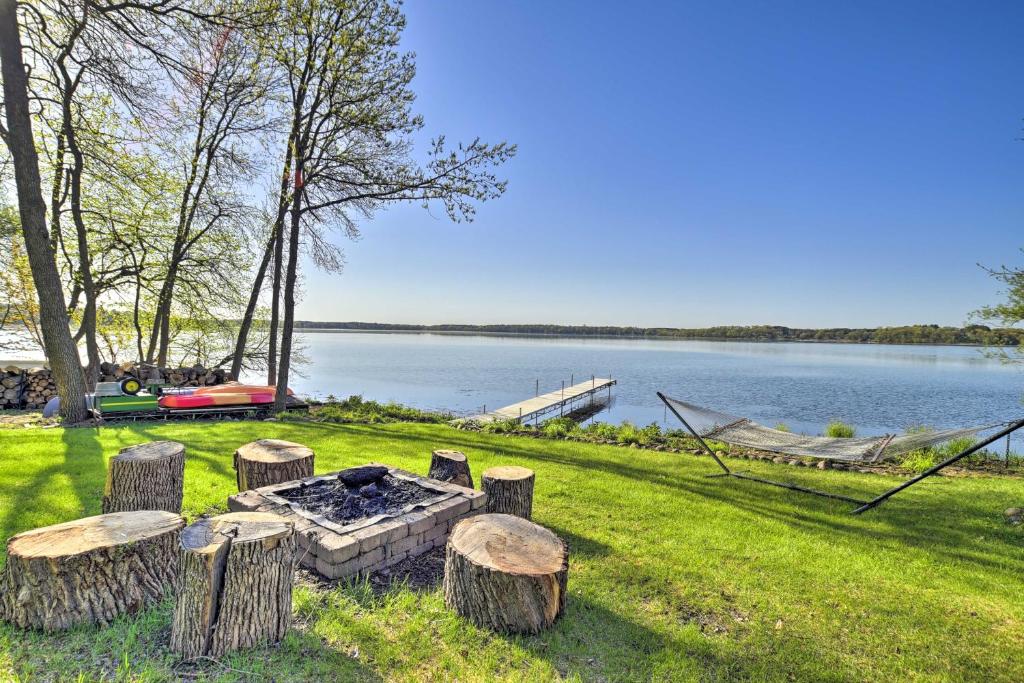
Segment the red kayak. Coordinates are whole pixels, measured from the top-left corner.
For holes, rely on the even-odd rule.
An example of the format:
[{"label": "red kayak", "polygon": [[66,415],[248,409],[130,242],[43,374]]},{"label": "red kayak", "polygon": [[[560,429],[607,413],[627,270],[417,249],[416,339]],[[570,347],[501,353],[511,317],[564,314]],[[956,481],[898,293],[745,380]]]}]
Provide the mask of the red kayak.
[{"label": "red kayak", "polygon": [[[159,399],[158,404],[161,408],[172,409],[188,409],[227,406],[256,405],[270,404],[274,401],[276,386],[245,385],[232,383],[208,387],[201,387],[188,394],[165,394]],[[293,391],[289,389],[287,394],[291,395]]]}]

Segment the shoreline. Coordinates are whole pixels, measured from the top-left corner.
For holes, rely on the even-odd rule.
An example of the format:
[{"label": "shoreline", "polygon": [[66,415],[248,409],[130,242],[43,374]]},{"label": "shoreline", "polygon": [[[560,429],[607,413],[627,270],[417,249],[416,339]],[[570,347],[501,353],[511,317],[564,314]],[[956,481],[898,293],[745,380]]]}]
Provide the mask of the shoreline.
[{"label": "shoreline", "polygon": [[675,341],[703,341],[721,343],[796,344],[820,344],[871,346],[948,347],[1017,349],[1014,345],[997,346],[973,343],[907,342],[890,342],[835,340],[741,338],[690,336],[616,335],[589,334],[473,331],[467,330],[414,330],[398,328],[376,329],[302,327],[296,326],[294,331],[305,333],[405,334],[416,335],[501,337],[551,339],[583,339],[668,342]]}]

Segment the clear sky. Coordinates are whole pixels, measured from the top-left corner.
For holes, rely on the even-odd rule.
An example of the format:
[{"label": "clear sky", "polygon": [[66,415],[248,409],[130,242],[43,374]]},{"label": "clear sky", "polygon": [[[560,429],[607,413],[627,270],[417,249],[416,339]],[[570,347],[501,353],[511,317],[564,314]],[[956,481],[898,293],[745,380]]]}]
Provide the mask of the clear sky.
[{"label": "clear sky", "polygon": [[475,223],[452,224],[440,208],[428,212],[417,206],[395,208],[362,225],[363,238],[345,245],[348,264],[342,276],[318,274],[307,263],[299,319],[423,323],[539,323],[691,326],[770,323],[794,326],[866,326],[918,323],[963,324],[968,312],[997,298],[998,288],[977,265],[1024,264],[1024,236],[1024,9],[1022,2],[505,2],[478,0],[416,0],[406,5],[409,24],[404,45],[418,54],[417,109],[426,117],[426,136],[517,142],[520,154],[503,170],[510,183],[505,197],[481,206]]}]

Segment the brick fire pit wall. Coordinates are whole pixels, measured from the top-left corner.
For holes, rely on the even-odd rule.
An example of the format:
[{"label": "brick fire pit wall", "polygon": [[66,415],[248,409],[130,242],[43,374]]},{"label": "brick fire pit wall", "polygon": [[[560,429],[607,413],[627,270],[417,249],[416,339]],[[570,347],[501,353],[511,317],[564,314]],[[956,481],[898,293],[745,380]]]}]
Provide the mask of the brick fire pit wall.
[{"label": "brick fire pit wall", "polygon": [[437,495],[398,515],[375,520],[360,519],[343,525],[306,510],[296,503],[289,501],[276,494],[306,484],[337,479],[337,472],[242,492],[228,498],[228,506],[231,511],[251,511],[270,512],[283,516],[294,523],[302,563],[329,579],[336,579],[374,572],[446,544],[451,529],[463,518],[482,512],[486,499],[483,492],[424,477],[397,468],[387,467],[390,475],[438,493]]}]

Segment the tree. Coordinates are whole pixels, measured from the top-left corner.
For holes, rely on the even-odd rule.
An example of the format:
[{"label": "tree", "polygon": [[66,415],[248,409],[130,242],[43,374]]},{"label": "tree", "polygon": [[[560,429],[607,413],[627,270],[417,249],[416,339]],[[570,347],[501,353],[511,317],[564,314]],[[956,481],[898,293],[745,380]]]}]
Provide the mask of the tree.
[{"label": "tree", "polygon": [[413,56],[397,52],[405,20],[398,2],[391,0],[298,0],[281,4],[276,60],[287,84],[288,134],[284,155],[280,205],[287,205],[287,225],[280,210],[278,231],[288,251],[282,287],[283,309],[275,407],[284,408],[292,356],[295,302],[300,247],[303,243],[315,262],[326,268],[340,268],[341,255],[322,230],[335,228],[351,237],[358,235],[358,223],[392,202],[441,202],[452,221],[472,220],[476,202],[497,198],[507,185],[490,170],[515,155],[515,146],[503,142],[491,146],[478,140],[449,151],[442,136],[432,142],[425,166],[412,160],[413,136],[424,124],[411,110],[415,96],[410,87],[416,68]]},{"label": "tree", "polygon": [[70,423],[85,420],[85,380],[76,346],[70,332],[68,314],[46,223],[46,212],[29,107],[28,81],[23,57],[16,0],[0,0],[0,71],[2,75],[6,126],[1,133],[13,160],[18,197],[19,213],[26,250],[40,304],[39,315],[45,350],[61,400],[61,413]]},{"label": "tree", "polygon": [[235,183],[251,178],[252,166],[248,149],[267,124],[264,105],[269,86],[261,65],[262,56],[252,43],[230,28],[199,25],[190,39],[193,52],[200,60],[192,66],[187,78],[177,81],[174,117],[181,123],[169,145],[184,171],[178,219],[147,353],[147,361],[155,359],[158,366],[167,364],[170,339],[170,325],[175,289],[184,264],[202,240],[237,233],[239,221],[251,220],[253,213],[236,190]]},{"label": "tree", "polygon": [[[992,277],[1005,286],[1004,301],[994,305],[983,307],[971,314],[971,319],[1005,328],[1014,328],[1024,321],[1024,268],[1004,266],[994,269],[985,268]],[[990,353],[1006,362],[1024,362],[1024,342],[1019,337],[1016,342],[1015,355],[1008,354],[1004,348],[995,348]],[[1010,339],[1000,339],[997,343],[1007,343]]]}]

